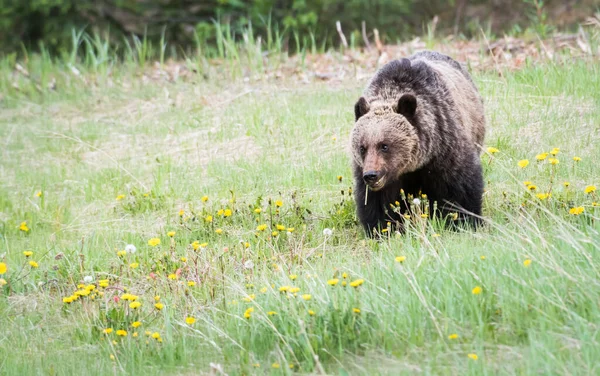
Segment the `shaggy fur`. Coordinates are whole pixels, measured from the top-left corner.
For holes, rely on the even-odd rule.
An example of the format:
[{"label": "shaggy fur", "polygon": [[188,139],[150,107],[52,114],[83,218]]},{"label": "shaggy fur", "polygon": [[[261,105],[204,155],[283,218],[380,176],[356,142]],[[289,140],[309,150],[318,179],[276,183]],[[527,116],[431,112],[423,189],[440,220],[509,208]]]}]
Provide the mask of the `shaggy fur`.
[{"label": "shaggy fur", "polygon": [[[430,212],[444,217],[451,213],[459,213],[458,221],[476,224],[477,219],[469,214],[481,215],[483,181],[480,155],[485,133],[485,123],[483,102],[468,72],[458,63],[449,57],[435,52],[426,51],[386,64],[373,78],[355,106],[356,121],[351,138],[356,205],[359,219],[369,235],[378,228],[385,228],[388,221],[402,231],[402,215],[410,208],[410,203],[402,200],[401,189],[408,196],[418,197],[425,193],[430,201]],[[399,213],[390,209],[390,203],[401,202]],[[369,191],[365,205],[365,191],[368,185]]]}]

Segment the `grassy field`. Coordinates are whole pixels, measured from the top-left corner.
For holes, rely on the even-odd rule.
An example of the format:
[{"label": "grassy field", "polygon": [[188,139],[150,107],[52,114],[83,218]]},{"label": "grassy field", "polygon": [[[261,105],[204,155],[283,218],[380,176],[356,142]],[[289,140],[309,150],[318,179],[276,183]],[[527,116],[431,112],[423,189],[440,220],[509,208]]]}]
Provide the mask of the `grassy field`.
[{"label": "grassy field", "polygon": [[600,104],[600,65],[594,59],[579,59],[562,54],[543,62],[528,62],[518,71],[478,71],[473,74],[485,100],[488,128],[483,161],[486,183],[484,205],[487,226],[476,232],[451,232],[415,215],[408,232],[377,241],[366,239],[355,218],[348,141],[353,121],[353,106],[367,79],[318,80],[230,78],[156,80],[127,64],[89,72],[55,66],[34,56],[17,72],[9,59],[1,63],[0,150],[0,375],[135,374],[429,374],[571,374],[600,374],[600,190]]}]

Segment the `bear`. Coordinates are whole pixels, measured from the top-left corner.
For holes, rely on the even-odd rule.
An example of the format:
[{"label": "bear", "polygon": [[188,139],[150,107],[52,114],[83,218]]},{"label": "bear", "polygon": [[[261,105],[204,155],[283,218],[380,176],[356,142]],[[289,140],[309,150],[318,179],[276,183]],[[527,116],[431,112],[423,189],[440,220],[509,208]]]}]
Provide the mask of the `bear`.
[{"label": "bear", "polygon": [[355,185],[354,192],[358,218],[368,235],[380,234],[390,225],[399,232],[404,232],[404,220],[410,213],[414,198],[428,197],[429,216],[443,218],[454,226],[462,224],[475,229],[481,222],[484,183],[480,156],[484,140],[486,123],[482,98],[470,75],[462,65],[447,55],[432,51],[422,51],[411,56],[387,63],[374,76],[355,105],[355,123],[351,133],[351,153]]}]

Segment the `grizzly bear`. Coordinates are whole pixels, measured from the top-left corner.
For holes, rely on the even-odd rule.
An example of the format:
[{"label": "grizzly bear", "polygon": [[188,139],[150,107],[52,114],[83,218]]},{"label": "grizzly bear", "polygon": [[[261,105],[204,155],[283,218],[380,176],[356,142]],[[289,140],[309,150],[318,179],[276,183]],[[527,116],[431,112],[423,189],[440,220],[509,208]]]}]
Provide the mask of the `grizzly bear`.
[{"label": "grizzly bear", "polygon": [[427,197],[429,204],[429,214],[452,219],[450,223],[463,223],[477,225],[481,214],[483,187],[484,187],[480,157],[485,133],[485,119],[482,99],[468,72],[457,62],[448,56],[433,51],[424,51],[403,59],[390,62],[381,68],[372,79],[355,106],[355,123],[351,136],[351,145],[355,183],[355,196],[358,218],[369,236],[380,231],[390,224],[399,231],[403,231],[404,215],[409,214],[413,198]]}]

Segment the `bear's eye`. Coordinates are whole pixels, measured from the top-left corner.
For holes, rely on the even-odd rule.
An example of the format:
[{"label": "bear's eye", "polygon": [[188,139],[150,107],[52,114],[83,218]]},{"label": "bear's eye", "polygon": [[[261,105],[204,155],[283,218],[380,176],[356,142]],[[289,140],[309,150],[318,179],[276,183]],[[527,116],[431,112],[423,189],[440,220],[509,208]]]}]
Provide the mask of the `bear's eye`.
[{"label": "bear's eye", "polygon": [[365,154],[366,150],[364,146],[361,146],[359,150],[360,150],[360,154],[363,155]]},{"label": "bear's eye", "polygon": [[389,150],[388,145],[384,144],[383,143],[380,147],[380,150],[383,152],[387,152]]}]

